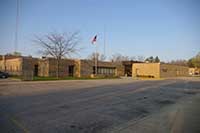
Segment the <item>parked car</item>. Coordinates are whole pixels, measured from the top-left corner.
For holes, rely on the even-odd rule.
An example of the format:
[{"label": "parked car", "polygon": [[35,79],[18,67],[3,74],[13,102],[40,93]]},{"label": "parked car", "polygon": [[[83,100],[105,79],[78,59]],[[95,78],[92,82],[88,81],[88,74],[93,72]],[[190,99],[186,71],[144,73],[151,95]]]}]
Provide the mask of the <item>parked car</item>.
[{"label": "parked car", "polygon": [[5,72],[0,71],[0,78],[8,78],[9,74]]}]

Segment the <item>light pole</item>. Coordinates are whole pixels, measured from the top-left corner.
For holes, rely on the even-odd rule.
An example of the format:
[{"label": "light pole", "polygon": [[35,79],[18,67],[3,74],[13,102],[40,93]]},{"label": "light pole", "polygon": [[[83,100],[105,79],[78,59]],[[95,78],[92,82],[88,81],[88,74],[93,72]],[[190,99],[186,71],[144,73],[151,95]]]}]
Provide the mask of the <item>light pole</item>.
[{"label": "light pole", "polygon": [[14,47],[14,52],[17,52],[18,46],[18,35],[19,21],[19,0],[17,0],[17,4],[16,15],[16,23],[15,27],[16,25],[15,30],[15,34]]}]

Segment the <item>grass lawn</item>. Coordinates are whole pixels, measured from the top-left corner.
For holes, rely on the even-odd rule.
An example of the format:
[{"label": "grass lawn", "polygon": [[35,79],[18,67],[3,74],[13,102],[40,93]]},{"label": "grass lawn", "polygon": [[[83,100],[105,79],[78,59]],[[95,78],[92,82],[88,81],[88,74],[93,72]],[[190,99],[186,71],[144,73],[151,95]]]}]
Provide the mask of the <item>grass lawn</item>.
[{"label": "grass lawn", "polygon": [[55,77],[35,77],[34,76],[33,81],[43,81],[58,80],[88,80],[103,79],[116,79],[119,77],[102,77],[91,78],[87,77],[89,78],[82,77],[84,78],[70,77],[63,77],[59,78]]},{"label": "grass lawn", "polygon": [[10,77],[9,75],[9,78],[16,79],[22,79],[22,77],[20,76],[15,75],[11,75]]}]

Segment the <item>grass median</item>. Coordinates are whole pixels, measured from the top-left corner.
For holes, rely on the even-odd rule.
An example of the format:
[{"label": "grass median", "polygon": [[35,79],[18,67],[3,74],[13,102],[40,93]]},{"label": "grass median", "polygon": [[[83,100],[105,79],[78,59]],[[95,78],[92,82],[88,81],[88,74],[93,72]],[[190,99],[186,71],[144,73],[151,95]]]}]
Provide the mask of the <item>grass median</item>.
[{"label": "grass median", "polygon": [[81,78],[77,77],[58,77],[60,78],[54,77],[33,77],[33,81],[44,81],[59,80],[90,80],[105,79],[117,79],[120,77],[96,77],[92,78],[88,77],[79,77]]}]

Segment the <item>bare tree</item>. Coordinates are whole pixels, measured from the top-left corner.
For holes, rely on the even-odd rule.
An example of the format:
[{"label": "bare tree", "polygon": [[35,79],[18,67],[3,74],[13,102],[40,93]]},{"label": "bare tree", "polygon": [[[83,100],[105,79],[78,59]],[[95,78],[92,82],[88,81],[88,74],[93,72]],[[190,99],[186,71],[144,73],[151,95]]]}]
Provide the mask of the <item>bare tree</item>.
[{"label": "bare tree", "polygon": [[131,56],[130,59],[130,60],[135,61],[137,58],[135,56]]},{"label": "bare tree", "polygon": [[59,68],[61,59],[67,56],[67,57],[71,57],[72,54],[76,54],[80,50],[78,47],[79,41],[80,43],[79,32],[74,32],[72,33],[52,33],[45,35],[41,37],[36,36],[34,42],[40,45],[43,49],[39,51],[45,56],[50,56],[56,59],[57,65],[57,70],[56,75],[58,79],[59,76]]},{"label": "bare tree", "polygon": [[110,59],[112,62],[116,62],[129,61],[137,61],[144,62],[145,58],[144,56],[139,56],[135,57],[137,56],[132,56],[132,57],[121,55],[120,53],[116,53],[112,55]]},{"label": "bare tree", "polygon": [[[106,56],[103,54],[97,53],[97,56],[99,61],[103,61],[106,60]],[[87,57],[89,60],[95,60],[96,56],[96,53],[93,53]]]},{"label": "bare tree", "polygon": [[146,59],[145,58],[144,56],[137,56],[137,60],[142,62]]},{"label": "bare tree", "polygon": [[19,52],[16,52],[16,51],[12,53],[8,53],[5,55],[16,56],[21,56],[23,55]]},{"label": "bare tree", "polygon": [[119,53],[115,53],[117,54],[113,54],[111,58],[111,61],[115,62],[128,61],[130,60],[128,56],[124,56]]},{"label": "bare tree", "polygon": [[173,60],[169,62],[169,64],[178,65],[185,66],[189,65],[188,64],[187,60],[181,59],[176,59],[178,60]]}]

